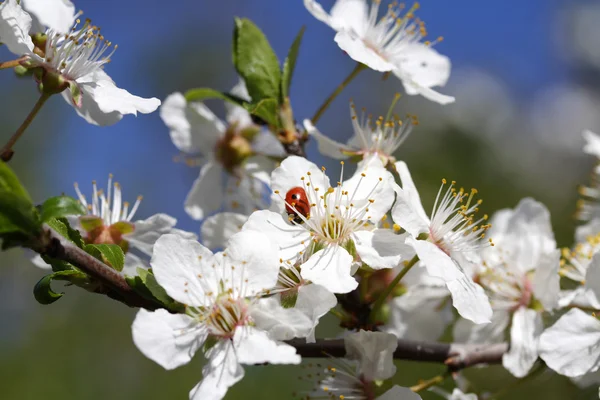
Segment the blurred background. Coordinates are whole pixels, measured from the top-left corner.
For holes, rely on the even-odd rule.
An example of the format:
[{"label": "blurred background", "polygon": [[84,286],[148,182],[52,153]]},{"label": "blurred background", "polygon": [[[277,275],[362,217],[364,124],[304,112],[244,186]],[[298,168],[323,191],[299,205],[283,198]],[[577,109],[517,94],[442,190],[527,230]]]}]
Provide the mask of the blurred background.
[{"label": "blurred background", "polygon": [[[521,197],[532,196],[548,205],[559,244],[566,247],[572,242],[577,184],[586,183],[595,159],[582,153],[582,129],[600,130],[600,2],[593,0],[465,0],[458,2],[423,0],[418,15],[425,21],[432,37],[445,36],[436,49],[451,58],[454,67],[448,85],[439,91],[456,97],[456,104],[441,106],[416,97],[404,96],[397,106],[398,113],[417,113],[421,122],[396,156],[408,162],[425,204],[431,206],[441,178],[455,179],[463,186],[479,188],[485,212],[515,206]],[[119,49],[105,69],[120,86],[139,96],[164,98],[170,93],[204,85],[226,91],[238,81],[231,61],[231,36],[234,16],[248,17],[263,29],[281,60],[301,26],[307,27],[292,87],[292,104],[297,120],[310,117],[325,98],[355,65],[333,42],[333,31],[310,15],[299,0],[156,1],[152,0],[73,0]],[[0,254],[0,399],[183,399],[201,377],[202,358],[169,373],[142,356],[133,345],[129,328],[135,313],[108,299],[66,287],[66,296],[51,306],[38,305],[32,295],[32,287],[45,273],[28,262],[19,249]],[[128,116],[112,127],[101,128],[88,125],[58,96],[45,107],[17,146],[12,166],[37,202],[61,193],[74,195],[73,183],[77,181],[85,192],[91,192],[91,180],[103,183],[111,172],[122,186],[125,200],[145,195],[137,217],[144,218],[161,211],[177,217],[180,228],[197,232],[200,224],[184,214],[183,201],[199,171],[172,160],[177,153],[158,114]],[[402,92],[400,81],[369,71],[362,73],[336,101],[319,123],[321,131],[343,142],[351,136],[348,99],[376,114],[385,114],[395,92]],[[499,398],[597,399],[597,389],[580,390],[567,380],[549,373],[520,384],[497,367],[466,371],[475,388],[499,394]],[[228,393],[226,400],[246,398],[273,399],[292,398],[292,391],[310,390],[311,384],[297,378],[306,373],[296,367],[246,367],[246,378]],[[0,120],[3,142],[17,128],[38,96],[31,80],[18,80],[9,69],[0,74]],[[441,373],[443,366],[399,362],[398,383],[409,385]],[[309,159],[337,169],[337,163],[319,156],[315,143],[308,143]],[[321,337],[334,334],[332,320],[321,328]],[[223,116],[223,105],[215,101],[208,105]],[[14,58],[0,46],[0,61]],[[334,0],[322,0],[328,10]],[[426,392],[423,398],[440,398]]]}]

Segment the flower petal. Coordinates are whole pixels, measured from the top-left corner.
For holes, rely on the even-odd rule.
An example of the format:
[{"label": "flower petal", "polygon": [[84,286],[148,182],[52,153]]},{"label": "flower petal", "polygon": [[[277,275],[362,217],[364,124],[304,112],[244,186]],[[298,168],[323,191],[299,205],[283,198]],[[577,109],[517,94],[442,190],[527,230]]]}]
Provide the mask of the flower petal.
[{"label": "flower petal", "polygon": [[578,309],[571,309],[554,324],[542,333],[539,340],[539,354],[549,367],[560,374],[570,377],[576,377],[591,372],[597,371],[600,366],[600,320]]},{"label": "flower petal", "polygon": [[405,235],[397,235],[392,231],[388,229],[377,229],[373,231],[358,231],[354,232],[353,237],[357,252],[362,261],[374,269],[391,268],[398,266],[401,260],[410,258],[413,253],[412,247],[405,244]]},{"label": "flower petal", "polygon": [[132,326],[133,342],[143,354],[166,369],[170,370],[189,363],[193,356],[206,339],[208,333],[202,329],[194,329],[195,320],[184,314],[172,314],[162,308],[152,312],[142,309],[138,311]]},{"label": "flower petal", "polygon": [[367,4],[365,0],[337,0],[330,11],[331,19],[331,25],[336,31],[345,30],[354,32],[359,36],[363,36],[367,30],[369,22]]},{"label": "flower petal", "polygon": [[208,362],[203,369],[203,378],[190,392],[189,396],[190,400],[220,400],[224,398],[228,389],[244,377],[244,370],[238,361],[233,345],[228,341],[222,340],[209,350],[206,354]]},{"label": "flower petal", "polygon": [[351,268],[353,257],[344,249],[336,245],[329,245],[324,249],[320,250],[312,255],[305,263],[301,265],[301,276],[304,278],[324,287],[333,293],[347,293],[353,290],[358,286],[358,282],[351,276]]},{"label": "flower petal", "polygon": [[324,10],[320,4],[313,0],[304,0],[304,5],[309,12],[318,20],[325,23],[331,27],[331,19],[330,15],[326,12]]},{"label": "flower petal", "polygon": [[4,44],[10,52],[18,56],[26,55],[32,53],[34,46],[29,34],[31,29],[32,21],[31,16],[23,10],[16,0],[5,0],[0,6],[0,42]]},{"label": "flower petal", "polygon": [[534,310],[521,307],[513,314],[512,324],[510,334],[511,339],[509,351],[503,355],[503,366],[517,378],[521,378],[527,375],[534,364],[538,357],[538,343],[539,337],[543,330],[543,322],[540,314]]},{"label": "flower petal", "polygon": [[583,138],[585,139],[586,143],[583,148],[583,151],[588,154],[590,154],[600,159],[600,136],[593,132],[589,130],[584,130],[582,133]]},{"label": "flower petal", "polygon": [[[535,271],[532,283],[534,296],[539,300],[546,311],[550,311],[557,307],[559,298],[560,288],[560,277],[559,273],[560,261],[560,250],[555,250],[554,252],[540,255],[539,263]],[[598,276],[598,282],[600,285],[600,276]],[[600,258],[597,260],[600,262]]]},{"label": "flower petal", "polygon": [[476,283],[468,276],[450,282],[447,282],[446,285],[452,296],[453,305],[461,316],[466,319],[470,320],[477,324],[489,323],[493,313],[489,300],[482,287]]},{"label": "flower petal", "polygon": [[[255,126],[250,114],[247,110],[242,107],[236,105],[229,102],[225,102],[224,105],[226,109],[226,120],[229,125],[235,125],[237,130],[240,131],[249,127]],[[235,86],[231,89],[229,93],[247,101],[251,100],[244,80],[240,78]]]},{"label": "flower petal", "polygon": [[464,274],[456,262],[436,245],[428,241],[422,240],[417,240],[412,237],[406,237],[406,244],[412,246],[420,260],[421,265],[424,265],[427,269],[428,274],[434,277],[442,279],[444,282],[448,282],[463,278]]},{"label": "flower petal", "polygon": [[69,0],[22,0],[24,9],[35,16],[42,25],[63,34],[69,33],[75,20],[75,5]]},{"label": "flower petal", "polygon": [[298,289],[298,297],[294,309],[299,310],[311,320],[311,327],[309,331],[306,335],[298,335],[301,336],[306,336],[306,340],[310,343],[315,342],[315,330],[320,318],[329,312],[337,303],[337,299],[335,295],[325,288],[316,284],[309,284],[303,285]]},{"label": "flower petal", "polygon": [[414,392],[409,388],[403,387],[397,386],[399,385],[394,385],[393,387],[377,398],[377,400],[421,400],[421,396]]},{"label": "flower petal", "polygon": [[409,233],[416,238],[421,233],[429,233],[429,229],[430,221],[422,205],[419,194],[414,184],[406,163],[400,161],[395,163],[395,167],[401,179],[402,189],[395,185],[396,195],[396,202],[392,210],[392,218],[395,223],[399,225]]},{"label": "flower petal", "polygon": [[151,257],[152,254],[152,249],[154,244],[162,234],[169,233],[178,220],[166,214],[156,214],[147,219],[134,222],[134,230],[132,233],[122,236],[135,247]]},{"label": "flower petal", "polygon": [[322,134],[312,123],[309,119],[304,119],[304,126],[308,134],[317,140],[318,148],[320,153],[331,158],[343,160],[350,156],[343,151],[349,152],[355,150],[350,147],[346,146],[345,144],[339,143]]},{"label": "flower petal", "polygon": [[585,279],[585,287],[591,291],[595,295],[596,299],[600,299],[600,252],[596,252],[593,256],[591,261],[587,269]]},{"label": "flower petal", "polygon": [[176,147],[181,151],[187,153],[202,153],[206,154],[212,152],[217,142],[225,132],[225,126],[207,106],[199,102],[192,102],[188,103],[185,98],[181,93],[176,92],[167,97],[160,108],[159,112],[161,118],[170,131],[171,139]]},{"label": "flower petal", "polygon": [[[271,184],[273,191],[279,191],[280,196],[284,197],[289,190],[295,187],[305,187],[306,183],[311,182],[311,185],[314,190],[308,190],[306,192],[310,203],[318,203],[318,199],[314,197],[313,193],[317,188],[323,194],[330,186],[329,178],[323,173],[323,171],[314,164],[303,157],[291,156],[285,159],[278,168],[273,171],[271,178]],[[284,203],[279,197],[275,197],[279,203]]]},{"label": "flower petal", "polygon": [[223,249],[230,237],[241,230],[248,217],[247,215],[231,212],[221,212],[206,218],[203,222],[201,228],[201,241],[203,245],[213,250],[218,249]]},{"label": "flower petal", "polygon": [[375,332],[360,330],[359,332],[348,334],[345,339],[346,358],[358,361],[359,369],[358,373],[363,376],[366,381],[384,380],[390,378],[395,374],[396,370],[393,359],[393,354],[398,344],[397,337],[391,334],[383,332]]},{"label": "flower petal", "polygon": [[[275,297],[260,299],[258,303],[252,307],[250,313],[257,328],[266,331],[271,339],[282,340],[289,340],[295,337],[307,337],[314,328],[314,324],[304,311],[298,308],[298,301],[295,308],[283,308],[279,302]],[[317,285],[307,285],[311,287]]]},{"label": "flower petal", "polygon": [[296,348],[284,343],[279,343],[269,338],[266,332],[246,325],[245,327],[236,329],[233,339],[236,354],[239,362],[245,364],[260,364],[264,363],[277,364],[300,364],[301,358],[296,352]]},{"label": "flower petal", "polygon": [[212,264],[213,258],[212,252],[194,240],[188,240],[174,234],[165,234],[160,237],[155,244],[151,264],[154,273],[158,282],[173,299],[191,306],[204,306],[212,304],[205,294],[211,292],[218,293],[216,274]]},{"label": "flower petal", "polygon": [[471,321],[464,319],[459,319],[454,326],[453,333],[454,341],[461,343],[479,344],[500,343],[505,340],[505,332],[510,322],[511,316],[509,312],[502,310],[495,310],[491,318],[491,323],[487,324],[476,324]]},{"label": "flower petal", "polygon": [[222,206],[224,198],[223,187],[224,171],[220,165],[210,161],[201,168],[199,177],[195,180],[192,187],[185,200],[184,209],[192,219],[198,220],[202,219],[207,215],[214,213]]},{"label": "flower petal", "polygon": [[347,53],[349,57],[358,62],[363,64],[376,71],[385,72],[394,70],[394,65],[379,55],[377,51],[371,47],[366,45],[362,38],[355,32],[348,30],[342,30],[337,33],[334,39],[340,48]]},{"label": "flower petal", "polygon": [[398,69],[402,71],[402,75],[409,78],[409,84],[407,88],[407,94],[418,94],[418,87],[430,88],[436,86],[444,86],[447,82],[450,75],[451,64],[449,58],[440,54],[430,46],[420,43],[414,43],[403,47],[402,58],[395,61]]}]

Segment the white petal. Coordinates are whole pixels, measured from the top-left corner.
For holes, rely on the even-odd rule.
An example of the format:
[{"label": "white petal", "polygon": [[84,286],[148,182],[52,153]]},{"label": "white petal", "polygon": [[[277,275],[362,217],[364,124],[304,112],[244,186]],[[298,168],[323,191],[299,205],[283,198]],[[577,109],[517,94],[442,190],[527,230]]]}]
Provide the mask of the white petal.
[{"label": "white petal", "polygon": [[36,267],[46,270],[50,270],[52,269],[51,265],[46,263],[39,254],[29,250],[25,250],[26,255]]},{"label": "white petal", "polygon": [[[265,185],[270,185],[270,175],[273,170],[275,166],[273,161],[267,157],[262,155],[258,155],[256,156],[252,156],[247,159],[244,164],[243,167],[244,172],[249,176],[260,181]],[[260,190],[260,193],[267,197],[269,193],[266,191]]]},{"label": "white petal", "polygon": [[299,226],[290,224],[285,216],[267,210],[257,211],[250,215],[242,230],[248,230],[261,232],[269,237],[270,240],[276,244],[279,248],[278,256],[284,260],[296,259],[299,255],[299,253],[305,251],[310,241],[310,232]]},{"label": "white petal", "polygon": [[[233,125],[235,124],[238,131],[254,126],[250,113],[242,107],[233,104],[229,102],[224,103],[226,110],[226,120],[229,125]],[[251,100],[244,80],[240,78],[235,86],[231,89],[229,93],[247,101]]]},{"label": "white petal", "polygon": [[428,274],[434,277],[442,279],[444,282],[448,282],[463,278],[464,275],[457,263],[448,255],[437,246],[429,241],[417,240],[411,237],[406,237],[406,244],[412,246],[420,259],[420,263],[426,267]]},{"label": "white petal", "polygon": [[583,151],[588,154],[594,155],[596,158],[600,158],[600,136],[593,132],[589,130],[585,130],[581,133],[586,142],[585,146],[583,147]]},{"label": "white petal", "polygon": [[542,333],[539,340],[539,350],[540,356],[549,367],[560,374],[571,377],[576,377],[591,372],[597,371],[600,366],[600,321],[594,317],[578,309],[571,309],[554,324]]},{"label": "white petal", "polygon": [[393,334],[399,338],[413,340],[438,340],[445,330],[454,318],[450,304],[445,304],[449,294],[445,287],[436,287],[423,285],[419,285],[410,288],[407,293],[395,298],[389,303],[390,309],[390,316],[388,322],[382,329],[387,332]]},{"label": "white petal", "polygon": [[132,326],[133,341],[140,351],[146,356],[166,369],[170,370],[189,363],[195,353],[207,338],[207,331],[194,328],[195,321],[190,317],[184,314],[172,314],[165,310],[161,309],[152,312],[142,309],[137,313]]},{"label": "white petal", "polygon": [[[401,70],[403,75],[409,78],[411,83],[413,83],[418,87],[430,88],[436,86],[444,86],[447,82],[450,75],[450,71],[451,67],[449,58],[440,54],[432,47],[419,43],[414,43],[403,47],[402,59],[397,60],[397,68]],[[407,94],[416,94],[410,93],[407,88]]]},{"label": "white petal", "polygon": [[[272,174],[271,184],[273,191],[279,191],[283,198],[289,190],[295,187],[302,187],[310,180],[313,189],[318,189],[319,192],[324,193],[330,187],[329,178],[324,174],[322,170],[313,163],[302,157],[290,156],[285,159],[278,168],[275,169]],[[318,199],[313,196],[314,190],[307,190],[307,195],[310,203],[318,203]],[[279,199],[279,202],[283,203],[283,200]],[[306,174],[310,172],[310,177]],[[304,177],[305,181],[300,178]]]},{"label": "white petal", "polygon": [[214,213],[222,206],[224,198],[223,187],[224,171],[219,164],[211,162],[206,164],[201,168],[199,177],[194,182],[192,187],[185,200],[184,209],[192,219],[198,220],[202,219],[207,215]]},{"label": "white petal", "polygon": [[391,268],[397,267],[402,259],[409,259],[413,251],[412,247],[405,244],[405,235],[397,235],[392,231],[388,229],[377,229],[373,231],[356,231],[353,236],[356,249],[362,261],[374,269]]},{"label": "white petal", "polygon": [[69,33],[75,19],[75,7],[70,0],[22,0],[23,6],[27,11],[35,16],[41,24],[60,33]]},{"label": "white petal", "polygon": [[421,399],[420,395],[419,395],[408,388],[395,385],[393,387],[377,398],[377,400],[419,400]]},{"label": "white petal", "polygon": [[324,10],[320,4],[313,0],[304,0],[304,5],[309,12],[317,19],[322,22],[326,23],[327,25],[331,26],[331,19],[330,15],[326,12]]},{"label": "white petal", "polygon": [[172,298],[187,305],[198,306],[205,306],[211,304],[211,300],[206,297],[206,293],[218,291],[216,287],[217,282],[215,271],[212,267],[213,253],[196,241],[186,239],[174,234],[161,235],[155,244],[151,264],[154,273],[158,282]]},{"label": "white petal", "polygon": [[248,217],[247,215],[230,212],[222,212],[208,217],[203,221],[201,229],[201,241],[203,245],[213,250],[216,249],[221,249],[225,247],[226,243],[232,235],[240,231],[243,225],[247,221]]},{"label": "white petal", "polygon": [[264,363],[277,364],[300,364],[301,360],[300,355],[296,354],[296,349],[293,347],[284,343],[279,343],[269,338],[266,332],[249,326],[236,329],[233,340],[237,357],[239,362],[245,364],[260,364]]},{"label": "white petal", "polygon": [[478,400],[478,396],[476,394],[468,393],[463,393],[460,389],[456,388],[455,388],[452,393],[448,399],[449,400]]},{"label": "white petal", "polygon": [[351,276],[351,268],[353,257],[344,249],[335,245],[329,245],[324,249],[320,250],[312,255],[301,267],[301,273],[302,277],[324,287],[334,293],[347,293],[353,290],[358,286],[358,282]]},{"label": "white petal", "polygon": [[[255,305],[251,308],[250,313],[255,323],[257,328],[266,331],[271,338],[277,340],[289,340],[295,337],[307,337],[314,328],[314,324],[304,311],[298,308],[298,301],[295,308],[283,308],[274,296],[269,298],[263,298]],[[312,287],[317,285],[308,285]]]},{"label": "white petal", "polygon": [[358,332],[349,334],[345,338],[346,359],[357,360],[359,364],[359,374],[363,375],[366,381],[384,380],[390,378],[395,374],[396,370],[393,359],[393,354],[397,347],[397,337],[391,334],[383,332],[374,332],[361,330]]},{"label": "white petal", "polygon": [[[560,277],[559,273],[560,261],[560,250],[555,250],[554,252],[547,254],[542,254],[538,265],[535,271],[532,283],[534,296],[539,300],[546,311],[550,311],[558,306],[560,287]],[[600,281],[600,276],[598,278]]]},{"label": "white petal", "polygon": [[418,191],[417,191],[406,163],[400,161],[395,163],[395,167],[400,177],[402,184],[402,190],[396,186],[396,202],[392,210],[392,217],[393,221],[415,237],[422,233],[429,233],[429,228],[430,222],[423,208]]},{"label": "white petal", "polygon": [[596,252],[593,256],[592,260],[588,267],[585,278],[585,287],[591,291],[595,295],[596,299],[600,299],[600,252]]},{"label": "white petal", "polygon": [[208,362],[203,369],[203,379],[189,393],[190,400],[219,400],[223,399],[228,389],[244,377],[244,370],[238,361],[232,344],[228,341],[223,340],[209,350],[206,355]]},{"label": "white petal", "polygon": [[509,325],[511,317],[509,312],[502,310],[495,310],[491,319],[491,323],[487,324],[476,324],[468,320],[463,319],[459,319],[454,326],[453,333],[454,341],[460,343],[482,344],[497,343],[502,343],[505,339],[505,332]]},{"label": "white petal", "polygon": [[75,107],[76,111],[87,121],[93,124],[104,126],[110,125],[116,122],[125,114],[131,114],[135,115],[139,112],[146,114],[153,112],[159,107],[161,103],[159,99],[155,98],[146,99],[131,94],[125,90],[116,87],[111,80],[103,80],[87,82],[87,78],[83,77],[86,82],[77,81],[81,88],[83,94],[82,107],[80,108]]},{"label": "white petal", "polygon": [[312,284],[302,285],[298,290],[298,297],[294,308],[300,311],[310,319],[311,323],[311,327],[308,333],[305,335],[307,342],[315,342],[315,330],[320,318],[329,312],[337,303],[337,299],[335,295],[320,285]]},{"label": "white petal", "polygon": [[355,32],[358,36],[363,36],[368,28],[369,21],[367,4],[365,0],[337,0],[330,11],[332,27],[336,30],[347,30]]},{"label": "white petal", "polygon": [[350,156],[342,151],[353,151],[357,150],[347,146],[345,144],[339,143],[322,134],[312,123],[309,119],[304,119],[304,126],[308,134],[317,140],[318,148],[320,153],[326,156],[336,159],[340,159],[341,160],[346,159]]},{"label": "white petal", "polygon": [[470,320],[477,324],[489,323],[493,313],[489,300],[482,287],[476,283],[468,276],[446,283],[447,287],[451,293],[454,307],[463,318]]},{"label": "white petal", "polygon": [[575,238],[576,242],[585,242],[588,237],[592,236],[596,236],[600,231],[600,218],[594,218],[587,223],[576,227],[576,231]]},{"label": "white petal", "polygon": [[366,45],[362,38],[356,33],[349,30],[342,30],[337,33],[334,39],[340,48],[347,53],[349,57],[358,62],[364,64],[375,71],[386,72],[394,69],[394,65],[379,55],[377,51]]},{"label": "white petal", "polygon": [[222,136],[225,130],[225,126],[206,105],[199,102],[194,102],[188,103],[185,98],[181,93],[176,92],[167,97],[160,108],[159,112],[161,118],[170,131],[171,138],[175,146],[181,151],[187,153],[197,153],[210,154],[213,150],[217,142]]},{"label": "white petal", "polygon": [[134,222],[134,230],[132,233],[122,236],[135,247],[148,255],[152,256],[152,248],[154,244],[162,234],[169,233],[178,220],[166,214],[156,214],[145,220],[139,220]]},{"label": "white petal", "polygon": [[149,269],[150,267],[148,261],[144,261],[139,257],[131,252],[127,252],[125,255],[124,266],[121,272],[122,275],[127,276],[133,277],[138,275],[138,268],[145,269]]},{"label": "white petal", "polygon": [[600,302],[598,298],[592,290],[584,286],[583,286],[575,289],[576,290],[561,291],[559,294],[559,301],[558,305],[562,308],[572,305],[573,306],[584,308],[600,309]]},{"label": "white petal", "polygon": [[18,56],[30,54],[34,48],[33,43],[29,35],[31,27],[32,20],[29,14],[23,10],[16,0],[5,0],[0,6],[0,42],[4,44],[12,53]]},{"label": "white petal", "polygon": [[538,357],[538,341],[543,329],[543,322],[540,314],[534,310],[523,307],[519,307],[513,315],[512,324],[510,334],[511,339],[509,351],[503,355],[503,366],[516,377],[519,378],[526,376],[534,364]]},{"label": "white petal", "polygon": [[253,137],[252,142],[252,147],[253,151],[259,154],[267,156],[284,158],[287,154],[281,142],[277,139],[273,133],[267,130],[262,129]]},{"label": "white petal", "polygon": [[233,235],[227,244],[225,262],[227,269],[231,264],[231,271],[226,272],[226,278],[230,279],[233,288],[241,286],[244,297],[254,295],[265,290],[273,287],[277,282],[279,270],[279,259],[275,245],[266,235],[261,232],[245,230]]}]

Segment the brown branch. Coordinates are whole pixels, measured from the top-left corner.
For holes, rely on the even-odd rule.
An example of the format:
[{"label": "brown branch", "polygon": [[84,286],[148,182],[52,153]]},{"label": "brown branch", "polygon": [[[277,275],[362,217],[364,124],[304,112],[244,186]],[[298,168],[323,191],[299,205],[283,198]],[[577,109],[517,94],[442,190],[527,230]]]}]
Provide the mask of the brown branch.
[{"label": "brown branch", "polygon": [[[414,361],[445,363],[452,372],[480,364],[497,364],[502,362],[502,356],[508,349],[508,343],[485,345],[480,345],[432,342],[399,339],[397,348],[393,355],[395,359]],[[295,339],[286,342],[296,348],[299,355],[307,358],[344,357],[346,353],[343,339],[326,340],[317,339],[316,343],[306,343],[304,339]]]},{"label": "brown branch", "polygon": [[44,228],[44,232],[38,243],[34,246],[34,250],[43,255],[68,262],[85,272],[97,280],[108,290],[102,293],[131,307],[138,307],[153,310],[163,307],[159,304],[148,300],[133,290],[128,284],[124,277],[115,270],[78,247],[73,243],[61,235],[45,223]]}]

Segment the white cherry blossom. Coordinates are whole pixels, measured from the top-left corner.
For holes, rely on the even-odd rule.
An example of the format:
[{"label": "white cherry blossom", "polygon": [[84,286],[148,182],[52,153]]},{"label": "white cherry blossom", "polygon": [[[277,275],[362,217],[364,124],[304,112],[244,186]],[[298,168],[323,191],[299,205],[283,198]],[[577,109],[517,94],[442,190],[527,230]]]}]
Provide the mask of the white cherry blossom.
[{"label": "white cherry blossom", "polygon": [[521,201],[514,210],[500,210],[494,215],[489,233],[494,239],[495,246],[483,249],[480,254],[482,266],[477,274],[479,283],[483,286],[490,299],[494,313],[491,324],[483,327],[473,325],[467,321],[459,321],[455,327],[455,340],[463,342],[478,343],[493,343],[503,341],[505,331],[510,326],[510,350],[503,356],[503,364],[515,377],[525,377],[538,358],[537,341],[543,329],[542,311],[551,311],[558,307],[559,293],[559,267],[560,251],[556,249],[556,245],[550,222],[550,214],[543,204],[527,198]]},{"label": "white cherry blossom", "polygon": [[350,110],[354,133],[351,139],[345,144],[339,143],[321,133],[308,119],[304,120],[304,126],[308,133],[317,140],[320,152],[325,155],[337,159],[346,159],[352,156],[359,156],[365,159],[372,157],[380,158],[384,166],[389,162],[396,162],[393,155],[410,134],[414,125],[418,124],[416,117],[410,116],[405,122],[398,118],[385,122],[383,116],[374,121],[370,115],[366,117],[364,113],[358,118],[354,104],[350,104]]},{"label": "white cherry blossom", "polygon": [[[228,105],[227,123],[220,120],[207,106],[200,102],[187,102],[182,93],[174,93],[167,97],[160,110],[160,116],[169,129],[171,138],[175,146],[186,155],[188,163],[192,165],[201,165],[200,174],[194,183],[185,201],[185,210],[194,219],[200,220],[218,211],[223,207],[228,211],[249,215],[253,210],[267,208],[269,175],[276,165],[268,156],[282,157],[285,153],[280,143],[271,133],[262,130],[252,122],[250,114],[241,107]],[[242,80],[230,92],[241,98],[248,98],[247,90]]]},{"label": "white cherry blossom", "polygon": [[441,37],[432,42],[422,40],[427,34],[424,23],[413,15],[419,6],[417,2],[404,13],[401,6],[390,6],[387,12],[382,18],[378,19],[380,0],[372,0],[370,9],[367,5],[367,0],[337,0],[328,14],[316,0],[304,0],[304,5],[313,16],[326,24],[336,31],[335,42],[354,60],[363,64],[376,71],[386,72],[390,71],[402,81],[407,94],[412,95],[419,94],[433,101],[443,104],[454,102],[453,97],[440,94],[431,88],[437,86],[444,86],[449,78],[450,70],[450,61],[431,47],[442,39]]},{"label": "white cherry blossom", "polygon": [[430,219],[425,212],[407,166],[404,162],[397,162],[395,166],[402,183],[402,189],[396,185],[397,197],[392,213],[393,220],[410,234],[405,243],[412,247],[419,258],[419,265],[426,267],[428,274],[444,281],[452,296],[453,304],[461,316],[478,324],[490,322],[492,311],[488,299],[480,285],[474,282],[471,276],[472,263],[468,258],[489,243],[481,240],[485,232],[490,227],[486,224],[487,216],[476,219],[476,215],[480,202],[472,200],[476,191],[467,192],[454,188],[454,181],[443,194],[446,184],[444,180],[435,202]]},{"label": "white cherry blossom", "polygon": [[233,235],[241,230],[244,224],[248,220],[248,215],[232,212],[222,212],[206,217],[202,223],[200,232],[201,240],[200,240],[202,244],[212,250],[220,249],[224,248],[225,244]]},{"label": "white cherry blossom", "polygon": [[300,364],[300,358],[293,347],[278,341],[290,339],[297,335],[305,335],[311,327],[311,323],[301,312],[294,310],[285,310],[273,299],[259,299],[265,288],[274,286],[277,279],[278,267],[275,250],[267,237],[258,232],[240,232],[232,237],[225,251],[214,254],[196,241],[187,240],[176,235],[166,234],[157,241],[151,263],[157,281],[171,297],[187,306],[185,314],[173,314],[161,309],[155,311],[139,310],[132,328],[134,342],[142,353],[166,369],[173,369],[188,363],[199,348],[203,350],[208,361],[203,370],[203,379],[190,391],[190,400],[222,399],[230,386],[243,378],[244,370],[241,364]]},{"label": "white cherry blossom", "polygon": [[393,335],[382,332],[361,331],[348,334],[345,338],[346,359],[330,359],[331,365],[315,374],[310,374],[321,377],[316,386],[307,397],[311,399],[330,398],[367,400],[367,399],[390,400],[420,400],[420,396],[409,389],[396,385],[382,394],[375,381],[383,381],[392,377],[396,373],[396,368],[393,362],[393,353],[397,346],[397,338]]},{"label": "white cherry blossom", "polygon": [[[405,246],[396,240],[396,236],[391,230],[374,228],[392,205],[394,194],[391,184],[394,178],[378,163],[360,164],[354,176],[348,180],[343,180],[343,168],[337,185],[332,187],[325,172],[309,161],[300,157],[292,156],[285,159],[277,169],[273,171],[271,182],[275,194],[273,198],[275,211],[268,210],[258,211],[252,214],[243,228],[263,232],[279,247],[279,259],[291,266],[300,260],[305,260],[300,266],[302,278],[324,287],[334,293],[346,293],[355,289],[358,283],[352,276],[359,260],[375,269],[392,268],[400,262]],[[306,204],[284,201],[289,190],[300,188],[306,196]]]},{"label": "white cherry blossom", "polygon": [[[52,29],[45,30],[45,42],[36,47],[30,36],[33,18],[14,0],[6,0],[0,6],[0,39],[13,54],[25,57],[23,63],[29,67],[37,66],[43,69],[42,82],[50,75],[55,76],[56,92],[62,91],[63,98],[75,108],[76,112],[88,122],[97,125],[111,125],[119,121],[125,114],[150,113],[156,110],[161,101],[155,98],[147,99],[132,95],[125,90],[118,88],[109,76],[103,70],[104,65],[109,62],[117,47],[103,37],[99,29],[88,20],[83,23],[78,19],[69,21],[73,26],[67,35]],[[52,9],[56,14],[53,20],[61,23],[70,16],[70,7]],[[29,3],[37,9],[39,5],[37,0]]]},{"label": "white cherry blossom", "polygon": [[573,250],[567,249],[563,249],[560,270],[561,276],[569,279],[581,285],[573,290],[560,291],[559,306],[566,307],[571,305],[583,307],[590,307],[596,309],[600,309],[600,289],[600,233],[593,236],[589,236],[580,242],[576,243]]}]

